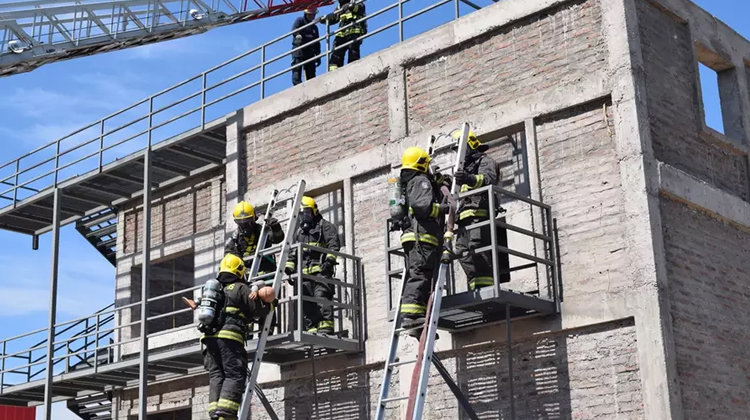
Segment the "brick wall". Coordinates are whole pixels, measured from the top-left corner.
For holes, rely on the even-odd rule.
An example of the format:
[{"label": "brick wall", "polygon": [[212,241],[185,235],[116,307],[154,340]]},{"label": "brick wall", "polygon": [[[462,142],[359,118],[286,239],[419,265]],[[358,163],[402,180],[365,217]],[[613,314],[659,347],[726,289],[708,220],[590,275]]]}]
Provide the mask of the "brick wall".
[{"label": "brick wall", "polygon": [[[213,227],[211,217],[213,211],[220,211],[212,208],[211,182],[203,182],[187,186],[175,193],[154,197],[152,208],[152,215],[151,234],[152,246],[158,246],[202,232],[206,231]],[[123,249],[119,256],[131,254],[140,251],[142,244],[143,213],[141,208],[137,210],[125,210],[125,228],[123,240]]]},{"label": "brick wall", "polygon": [[553,216],[558,218],[558,226],[562,269],[566,296],[613,291],[631,286],[630,279],[624,274],[628,263],[624,257],[628,252],[625,241],[625,219],[618,156],[615,147],[615,135],[610,106],[607,102],[607,121],[604,114],[602,102],[582,106],[547,117],[537,122],[537,140],[543,201],[553,207]]},{"label": "brick wall", "polygon": [[248,191],[268,183],[291,177],[300,171],[323,167],[333,159],[367,150],[389,141],[387,80],[380,78],[371,81],[365,85],[355,87],[306,107],[247,129],[247,179]]},{"label": "brick wall", "polygon": [[390,167],[354,178],[352,184],[354,199],[353,211],[354,215],[354,254],[362,257],[365,270],[365,293],[368,302],[367,315],[368,338],[372,340],[384,339],[389,336],[387,325],[385,276],[384,265],[384,256],[385,244],[384,237],[385,223],[382,215],[388,214],[387,196],[388,180],[391,175]]},{"label": "brick wall", "polygon": [[747,162],[744,157],[701,138],[702,123],[700,119],[696,67],[690,30],[687,24],[679,22],[644,0],[637,0],[637,7],[644,65],[649,118],[654,155],[659,160],[676,167],[733,194],[748,200]]},{"label": "brick wall", "polygon": [[723,420],[746,418],[750,412],[750,351],[746,345],[750,332],[750,284],[748,280],[750,271],[750,234],[701,212],[691,209],[680,203],[662,198],[661,207],[669,286],[669,292],[678,374],[686,420],[710,419]]},{"label": "brick wall", "polygon": [[535,92],[551,89],[574,82],[592,73],[602,72],[606,67],[606,48],[601,26],[601,13],[599,1],[575,1],[514,23],[492,34],[478,38],[456,48],[426,59],[407,69],[408,91],[409,129],[416,133],[430,127],[470,120],[477,109],[486,110]]}]

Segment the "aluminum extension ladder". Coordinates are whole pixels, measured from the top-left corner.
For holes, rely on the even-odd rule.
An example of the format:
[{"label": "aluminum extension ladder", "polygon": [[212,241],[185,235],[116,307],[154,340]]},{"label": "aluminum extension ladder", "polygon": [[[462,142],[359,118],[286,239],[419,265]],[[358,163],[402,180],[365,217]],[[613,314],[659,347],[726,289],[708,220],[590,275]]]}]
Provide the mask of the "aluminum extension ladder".
[{"label": "aluminum extension ladder", "polygon": [[[242,420],[249,420],[251,412],[251,399],[254,390],[272,418],[276,417],[261,389],[256,383],[268,338],[273,317],[273,313],[269,313],[265,318],[260,334],[252,363],[248,373],[248,378],[238,418]],[[276,263],[277,267],[273,279],[273,288],[278,298],[284,275],[284,268],[294,241],[294,236],[297,226],[299,211],[306,184],[304,180],[300,180],[296,186],[295,192],[291,200],[292,204],[286,226],[284,240],[281,245],[279,257]],[[272,214],[273,208],[279,204],[279,191],[274,191],[267,207],[263,225],[252,263],[250,280],[257,275],[260,265],[261,255],[268,236],[268,227],[265,222]]]},{"label": "aluminum extension ladder", "polygon": [[[384,420],[387,407],[389,403],[408,400],[406,420],[421,420],[427,393],[430,365],[433,364],[455,395],[471,419],[478,420],[477,416],[462,393],[438,358],[434,353],[434,347],[443,293],[451,264],[453,230],[457,207],[459,187],[454,178],[450,191],[443,190],[444,196],[447,193],[451,208],[445,230],[445,245],[437,273],[437,278],[427,306],[425,325],[408,328],[401,328],[400,304],[396,304],[396,313],[393,324],[390,348],[386,362],[375,419]],[[409,395],[392,397],[388,396],[395,367],[415,364],[411,380]],[[399,360],[397,355],[400,335],[418,329],[422,330],[416,359]],[[458,150],[453,173],[462,167],[466,151],[469,127],[466,122],[462,128],[461,136],[458,145]],[[401,278],[399,290],[403,293],[409,267],[405,267]],[[430,142],[429,151],[434,143],[433,137]]]}]

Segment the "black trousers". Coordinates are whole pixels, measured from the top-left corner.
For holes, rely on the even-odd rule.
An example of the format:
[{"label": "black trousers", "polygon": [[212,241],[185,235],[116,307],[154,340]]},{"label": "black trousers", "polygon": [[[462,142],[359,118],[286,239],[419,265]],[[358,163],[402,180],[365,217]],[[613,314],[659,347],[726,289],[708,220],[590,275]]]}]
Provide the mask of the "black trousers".
[{"label": "black trousers", "polygon": [[348,63],[354,62],[360,58],[360,51],[361,41],[356,41],[349,45],[339,49],[335,49],[339,46],[345,44],[350,41],[357,39],[358,35],[354,34],[338,37],[334,38],[334,44],[333,46],[334,50],[331,54],[329,68],[329,72],[343,66],[346,52],[348,51]]},{"label": "black trousers", "polygon": [[422,242],[405,242],[403,245],[406,256],[406,261],[408,272],[403,294],[401,301],[401,312],[403,316],[414,318],[424,316],[426,312],[426,306],[430,293],[434,274],[439,256],[440,249],[433,245]]},{"label": "black trousers", "polygon": [[[309,80],[316,77],[316,70],[315,59],[301,66],[293,68],[292,73],[292,81],[293,85],[297,85],[302,83],[302,71],[304,68],[305,76],[305,80]],[[315,54],[304,52],[300,54],[294,54],[292,60],[292,66],[294,66],[305,61],[315,56]]]},{"label": "black trousers", "polygon": [[226,419],[231,418],[236,418],[241,405],[247,377],[247,353],[243,344],[237,341],[219,338],[205,338],[203,342],[204,346],[204,367],[209,371],[209,418],[215,418],[222,417]]},{"label": "black trousers", "polygon": [[[489,246],[491,242],[490,224],[478,229],[467,230],[463,229],[470,224],[487,220],[483,217],[466,218],[459,222],[460,228],[457,235],[455,249],[457,253],[462,254],[459,261],[466,275],[470,290],[494,285],[492,270],[492,253],[489,251],[481,253],[468,254],[467,251]],[[499,283],[505,283],[510,281],[510,273],[501,273],[509,269],[509,255],[498,251],[499,272],[500,270]],[[504,247],[508,246],[506,229],[496,228],[497,245]]]},{"label": "black trousers", "polygon": [[[331,305],[325,305],[314,302],[303,301],[303,317],[305,330],[309,330],[313,328],[321,329],[322,328],[329,328],[333,329],[333,310]],[[308,296],[325,299],[332,301],[335,293],[334,285],[310,280],[304,280],[302,289],[304,296]],[[325,278],[332,278],[326,275]]]}]

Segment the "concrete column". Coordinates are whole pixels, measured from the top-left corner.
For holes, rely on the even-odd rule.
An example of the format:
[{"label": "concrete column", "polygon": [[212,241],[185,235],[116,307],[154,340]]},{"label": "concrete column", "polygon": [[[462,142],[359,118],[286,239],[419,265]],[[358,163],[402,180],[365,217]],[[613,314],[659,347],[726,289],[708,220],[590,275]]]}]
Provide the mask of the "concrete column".
[{"label": "concrete column", "polygon": [[407,136],[409,131],[408,122],[408,115],[406,93],[406,77],[405,70],[402,66],[391,67],[388,77],[388,103],[389,115],[390,141],[395,141]]},{"label": "concrete column", "polygon": [[657,184],[658,174],[652,147],[647,105],[644,95],[636,93],[646,91],[635,0],[603,0],[602,6],[609,50],[609,67],[614,70],[613,101],[616,150],[619,156],[628,235],[624,243],[630,249],[629,253],[633,290],[624,305],[635,314],[639,366],[641,373],[645,418],[682,419],[682,407],[674,357],[674,347],[668,297],[663,291],[667,290],[667,278]]}]

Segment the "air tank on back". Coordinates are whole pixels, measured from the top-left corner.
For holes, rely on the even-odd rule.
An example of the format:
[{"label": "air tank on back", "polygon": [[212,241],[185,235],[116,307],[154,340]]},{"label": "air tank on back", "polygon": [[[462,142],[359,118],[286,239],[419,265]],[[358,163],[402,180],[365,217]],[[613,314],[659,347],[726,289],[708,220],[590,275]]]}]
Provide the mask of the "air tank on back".
[{"label": "air tank on back", "polygon": [[202,324],[207,326],[213,323],[217,316],[217,311],[221,304],[222,296],[222,287],[221,283],[214,279],[211,279],[206,282],[202,289],[202,294],[197,312],[198,321]]}]

